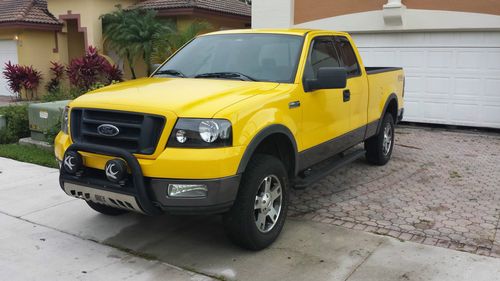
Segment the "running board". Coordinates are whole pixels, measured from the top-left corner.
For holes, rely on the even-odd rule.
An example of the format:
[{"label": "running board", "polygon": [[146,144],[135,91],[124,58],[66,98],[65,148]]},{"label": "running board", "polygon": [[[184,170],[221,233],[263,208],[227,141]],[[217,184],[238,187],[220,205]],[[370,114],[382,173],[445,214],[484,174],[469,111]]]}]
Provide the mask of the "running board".
[{"label": "running board", "polygon": [[[302,176],[297,176],[295,179],[293,188],[298,190],[302,190],[327,176],[337,169],[354,161],[364,156],[366,152],[362,149],[354,151],[347,154],[336,156],[328,160],[324,160],[325,164],[321,164],[316,165],[302,173]],[[321,167],[314,168],[318,166]]]}]

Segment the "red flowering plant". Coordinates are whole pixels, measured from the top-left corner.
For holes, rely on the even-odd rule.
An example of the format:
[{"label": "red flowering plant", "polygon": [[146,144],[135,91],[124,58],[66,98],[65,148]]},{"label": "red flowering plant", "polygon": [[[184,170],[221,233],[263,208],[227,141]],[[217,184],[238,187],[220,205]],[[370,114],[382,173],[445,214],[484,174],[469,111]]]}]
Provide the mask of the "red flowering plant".
[{"label": "red flowering plant", "polygon": [[20,93],[22,88],[22,77],[20,69],[20,66],[17,64],[12,64],[9,60],[6,64],[5,62],[5,67],[3,72],[4,78],[8,81],[8,85],[11,91],[20,97]]},{"label": "red flowering plant", "polygon": [[63,78],[65,70],[65,66],[57,62],[52,61],[51,64],[50,70],[52,78],[51,79],[48,83],[46,87],[47,91],[50,92],[54,92],[59,91],[61,86],[61,82]]},{"label": "red flowering plant", "polygon": [[5,68],[3,72],[4,77],[8,81],[8,85],[11,91],[16,94],[17,98],[20,99],[22,98],[22,90],[25,90],[27,99],[31,100],[37,96],[37,89],[42,78],[41,73],[32,66],[24,66],[17,64],[12,64],[10,61],[5,64]]},{"label": "red flowering plant", "polygon": [[73,59],[68,66],[66,71],[71,85],[77,88],[83,92],[93,89],[98,85],[108,85],[115,81],[122,81],[122,71],[113,65],[104,57],[98,54],[97,48],[90,46],[84,56],[80,58]]}]

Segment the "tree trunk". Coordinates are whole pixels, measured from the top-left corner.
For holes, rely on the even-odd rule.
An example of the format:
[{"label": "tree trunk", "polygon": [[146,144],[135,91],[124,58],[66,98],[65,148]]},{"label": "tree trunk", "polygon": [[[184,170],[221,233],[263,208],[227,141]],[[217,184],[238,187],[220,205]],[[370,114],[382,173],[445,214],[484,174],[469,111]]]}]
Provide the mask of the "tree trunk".
[{"label": "tree trunk", "polygon": [[131,73],[132,77],[132,79],[136,79],[136,76],[135,71],[133,65],[133,58],[131,58],[130,54],[127,50],[127,59]]}]

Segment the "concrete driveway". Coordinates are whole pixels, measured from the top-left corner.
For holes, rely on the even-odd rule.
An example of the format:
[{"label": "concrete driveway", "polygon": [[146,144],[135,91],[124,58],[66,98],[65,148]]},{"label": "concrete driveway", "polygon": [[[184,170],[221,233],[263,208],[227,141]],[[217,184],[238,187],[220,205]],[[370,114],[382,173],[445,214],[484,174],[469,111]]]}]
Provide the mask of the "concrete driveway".
[{"label": "concrete driveway", "polygon": [[[73,279],[96,280],[213,280],[443,280],[497,280],[500,275],[500,259],[420,243],[406,242],[402,239],[354,229],[350,225],[338,226],[333,223],[337,220],[350,221],[326,216],[325,212],[336,215],[334,210],[320,211],[321,208],[300,214],[297,200],[303,193],[303,201],[331,204],[335,193],[317,197],[309,195],[319,191],[329,192],[321,187],[324,182],[314,186],[308,191],[294,192],[293,206],[294,214],[289,219],[279,240],[268,249],[260,252],[250,252],[239,249],[228,242],[223,234],[220,216],[199,216],[195,217],[171,216],[148,217],[132,214],[115,217],[109,217],[96,213],[87,207],[83,201],[67,197],[59,188],[57,170],[0,158],[0,276],[8,280],[66,280]],[[330,188],[340,192],[359,192],[359,188],[348,181],[344,189],[332,183]],[[365,163],[356,163],[339,173],[344,173]],[[342,200],[333,202],[339,205],[347,200],[342,195]],[[395,178],[395,184],[408,178]],[[397,153],[394,162],[401,161]],[[355,179],[365,176],[361,173]]]}]

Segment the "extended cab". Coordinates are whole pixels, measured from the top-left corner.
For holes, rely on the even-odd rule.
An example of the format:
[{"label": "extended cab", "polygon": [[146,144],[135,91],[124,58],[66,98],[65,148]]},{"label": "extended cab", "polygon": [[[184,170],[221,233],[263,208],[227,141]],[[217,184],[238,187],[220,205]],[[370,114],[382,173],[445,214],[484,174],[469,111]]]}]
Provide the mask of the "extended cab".
[{"label": "extended cab", "polygon": [[394,125],[402,118],[404,73],[401,68],[365,68],[351,37],[343,32],[292,29],[288,30],[240,30],[216,32],[196,37],[166,61],[150,77],[112,85],[86,94],[74,100],[64,112],[62,130],[55,140],[55,155],[61,164],[60,185],[67,194],[85,200],[92,209],[108,215],[116,215],[129,211],[153,215],[165,212],[188,214],[223,213],[225,228],[230,239],[243,247],[256,250],[266,247],[276,239],[283,227],[288,209],[289,188],[304,188],[342,165],[364,156],[371,163],[382,166],[389,161],[394,145]]}]

